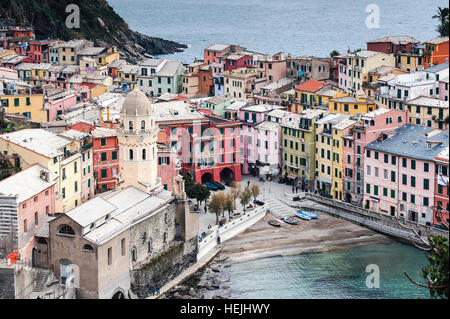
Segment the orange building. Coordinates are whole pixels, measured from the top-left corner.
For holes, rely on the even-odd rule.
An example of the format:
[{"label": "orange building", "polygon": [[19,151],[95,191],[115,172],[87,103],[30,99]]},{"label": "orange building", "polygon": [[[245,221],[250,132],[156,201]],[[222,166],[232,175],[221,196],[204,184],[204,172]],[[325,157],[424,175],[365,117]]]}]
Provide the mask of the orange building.
[{"label": "orange building", "polygon": [[210,96],[214,96],[214,80],[212,76],[212,69],[210,65],[205,65],[207,66],[201,66],[198,71],[199,71],[199,82],[198,80],[199,86],[199,94],[202,94]]},{"label": "orange building", "polygon": [[424,67],[427,68],[431,65],[430,64],[436,65],[448,62],[449,54],[449,36],[445,37],[437,37],[424,43]]}]

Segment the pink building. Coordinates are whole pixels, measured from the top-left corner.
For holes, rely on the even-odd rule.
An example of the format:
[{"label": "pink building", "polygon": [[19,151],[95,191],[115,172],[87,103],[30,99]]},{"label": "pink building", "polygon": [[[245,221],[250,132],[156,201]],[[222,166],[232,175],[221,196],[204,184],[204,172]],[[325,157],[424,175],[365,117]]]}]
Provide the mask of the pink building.
[{"label": "pink building", "polygon": [[5,179],[0,182],[0,241],[4,245],[0,245],[0,249],[7,250],[2,253],[8,254],[17,249],[21,259],[34,264],[35,266],[38,256],[38,252],[35,248],[37,244],[35,237],[36,234],[44,224],[48,216],[55,213],[55,186],[57,176],[38,163],[24,170]]},{"label": "pink building", "polygon": [[392,131],[387,132],[380,138],[367,145],[364,161],[364,178],[365,188],[364,197],[365,207],[384,214],[406,219],[424,225],[431,225],[433,221],[433,212],[435,189],[435,165],[434,158],[448,146],[449,133],[413,124],[407,124]]},{"label": "pink building", "polygon": [[165,131],[161,129],[158,133],[158,138],[157,145],[158,149],[157,154],[158,159],[157,168],[157,176],[161,179],[161,183],[166,190],[172,191],[172,182],[174,177],[178,174],[181,167],[181,162],[176,153],[171,151],[169,139],[168,139]]},{"label": "pink building", "polygon": [[281,166],[281,125],[298,117],[300,115],[281,110],[278,106],[264,104],[260,104],[241,108],[239,111],[239,118],[241,122],[241,151],[242,173],[255,175],[266,174],[274,175],[280,172]]},{"label": "pink building", "polygon": [[346,59],[337,57],[338,59],[338,87],[345,92],[347,92],[347,70]]},{"label": "pink building", "polygon": [[14,70],[7,68],[0,67],[0,79],[6,79],[13,80],[18,79],[18,72]]},{"label": "pink building", "polygon": [[71,108],[77,104],[77,95],[75,91],[69,90],[55,89],[47,92],[47,99],[45,105],[48,110],[49,114],[49,120],[51,121],[56,119],[60,115],[65,114],[66,110]]},{"label": "pink building", "polygon": [[286,77],[287,72],[287,68],[286,59],[283,53],[281,52],[271,56],[272,55],[257,56],[255,63],[258,71],[258,75],[257,78],[262,78],[266,80],[262,85],[262,87],[272,82],[274,82]]},{"label": "pink building", "polygon": [[445,101],[449,101],[449,78],[447,75],[447,77],[439,81],[439,99]]},{"label": "pink building", "polygon": [[390,131],[408,123],[409,113],[399,110],[379,109],[368,113],[363,116],[358,124],[353,127],[349,134],[343,134],[343,180],[344,200],[359,205],[363,206],[364,182],[364,151],[365,145],[370,143],[380,137],[385,132]]}]

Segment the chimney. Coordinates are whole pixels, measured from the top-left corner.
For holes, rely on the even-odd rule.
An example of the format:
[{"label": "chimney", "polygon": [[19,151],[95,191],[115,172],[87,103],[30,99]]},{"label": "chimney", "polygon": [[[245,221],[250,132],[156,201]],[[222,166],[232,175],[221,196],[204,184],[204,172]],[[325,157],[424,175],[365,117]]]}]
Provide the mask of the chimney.
[{"label": "chimney", "polygon": [[45,181],[48,182],[49,182],[49,171],[43,170],[41,170],[40,173],[40,178]]}]

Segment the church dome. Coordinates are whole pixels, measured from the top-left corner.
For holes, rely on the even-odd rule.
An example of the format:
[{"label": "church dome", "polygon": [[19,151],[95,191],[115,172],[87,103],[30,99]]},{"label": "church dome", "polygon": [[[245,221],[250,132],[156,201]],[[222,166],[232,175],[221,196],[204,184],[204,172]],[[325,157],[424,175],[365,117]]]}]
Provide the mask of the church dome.
[{"label": "church dome", "polygon": [[149,115],[153,113],[153,107],[146,95],[141,91],[136,88],[134,90],[127,94],[122,106],[120,113],[124,115],[139,116]]}]

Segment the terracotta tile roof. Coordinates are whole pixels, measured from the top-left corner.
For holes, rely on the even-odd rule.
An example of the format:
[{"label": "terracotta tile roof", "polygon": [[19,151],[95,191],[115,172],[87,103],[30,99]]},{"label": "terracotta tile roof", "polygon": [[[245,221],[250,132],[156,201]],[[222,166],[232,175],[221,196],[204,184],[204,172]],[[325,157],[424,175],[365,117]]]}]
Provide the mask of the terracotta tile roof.
[{"label": "terracotta tile roof", "polygon": [[327,83],[325,82],[313,80],[309,80],[295,87],[296,90],[312,92],[316,92],[317,91],[321,88],[327,85]]}]

